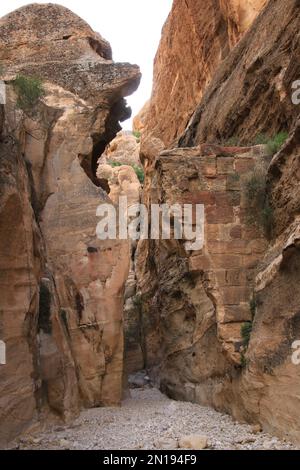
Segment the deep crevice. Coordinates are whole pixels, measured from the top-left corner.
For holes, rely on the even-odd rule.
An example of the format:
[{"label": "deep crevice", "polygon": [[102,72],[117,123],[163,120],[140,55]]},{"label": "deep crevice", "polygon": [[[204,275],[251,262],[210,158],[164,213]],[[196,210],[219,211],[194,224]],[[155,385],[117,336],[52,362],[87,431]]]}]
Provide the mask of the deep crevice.
[{"label": "deep crevice", "polygon": [[105,133],[98,134],[96,133],[92,135],[93,143],[93,148],[91,153],[87,155],[80,154],[79,157],[80,163],[86,174],[95,186],[102,188],[108,195],[110,192],[109,185],[107,180],[98,178],[97,176],[98,160],[104,152],[107,146],[116,136],[119,131],[123,129],[119,123],[131,118],[131,108],[127,106],[126,100],[123,97],[112,106],[105,125]]}]

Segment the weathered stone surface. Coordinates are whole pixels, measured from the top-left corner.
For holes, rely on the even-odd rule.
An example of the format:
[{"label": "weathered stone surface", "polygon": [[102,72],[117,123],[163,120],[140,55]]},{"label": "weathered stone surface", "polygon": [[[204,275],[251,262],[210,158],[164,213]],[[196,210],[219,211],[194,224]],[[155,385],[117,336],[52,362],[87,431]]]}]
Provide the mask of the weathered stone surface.
[{"label": "weathered stone surface", "polygon": [[265,4],[266,0],[247,1],[235,0],[226,1],[200,0],[174,0],[171,12],[163,29],[161,42],[155,59],[154,70],[154,84],[145,126],[144,134],[153,133],[155,137],[160,138],[164,143],[168,147],[182,134],[214,73],[221,61],[226,58],[229,52],[242,36]]},{"label": "weathered stone surface", "polygon": [[140,149],[139,139],[136,138],[131,132],[127,131],[120,131],[117,135],[113,141],[109,144],[105,151],[102,155],[99,161],[100,164],[105,163],[111,162],[116,163],[121,163],[124,165],[140,165],[140,161],[139,157]]},{"label": "weathered stone surface", "polygon": [[[124,304],[124,313],[125,353],[124,357],[125,375],[138,371],[144,368],[145,362],[142,345],[141,336],[140,313],[140,305],[138,301],[136,272],[135,271],[137,241],[129,241],[128,244],[130,252],[130,263],[129,274],[125,285]],[[112,202],[117,206],[120,198],[126,196],[129,209],[140,202],[141,189],[141,185],[133,167],[125,164],[121,166],[113,167],[107,164],[100,163],[107,158],[101,159],[97,172],[99,180],[106,181],[109,189],[109,196]],[[125,146],[127,151],[122,154],[123,142],[117,141],[121,148],[117,149],[118,157],[118,163],[126,162],[135,160],[135,155],[136,146]],[[129,151],[131,147],[133,154]],[[112,152],[113,156],[116,153]]]},{"label": "weathered stone surface", "polygon": [[[96,176],[97,160],[109,142],[120,129],[119,121],[126,119],[130,112],[123,98],[138,87],[140,73],[137,66],[112,63],[109,44],[90,29],[88,25],[70,11],[57,5],[43,5],[33,4],[20,9],[0,20],[0,57],[7,83],[8,98],[5,110],[1,108],[1,193],[0,264],[1,302],[0,333],[8,348],[8,364],[0,367],[0,412],[1,416],[0,441],[8,440],[23,430],[40,412],[53,411],[67,421],[76,415],[80,406],[119,405],[122,395],[123,355],[123,294],[129,270],[130,248],[127,242],[102,242],[96,238],[96,210],[100,203],[110,201]],[[17,96],[11,84],[17,73],[40,77],[46,93],[32,109],[24,111],[16,107]]]},{"label": "weathered stone surface", "polygon": [[[242,240],[242,233],[246,228],[246,222],[241,215],[241,203],[242,179],[238,172],[239,181],[236,190],[227,189],[227,183],[230,177],[217,163],[219,158],[224,159],[225,149],[220,153],[220,148],[210,149],[211,155],[203,156],[200,149],[176,149],[163,152],[156,163],[157,177],[156,185],[158,202],[170,204],[205,204],[205,244],[203,250],[186,253],[183,242],[171,241],[161,241],[153,247],[151,254],[155,259],[160,332],[162,339],[164,359],[161,373],[168,375],[168,368],[176,370],[177,382],[181,381],[180,376],[187,373],[197,382],[197,374],[201,375],[201,368],[209,369],[215,362],[203,364],[198,358],[203,354],[210,354],[205,349],[209,343],[207,338],[216,332],[215,342],[219,343],[219,351],[223,350],[224,364],[216,358],[215,363],[219,370],[226,370],[226,356],[229,363],[240,365],[241,325],[251,316],[249,304],[254,286],[253,268],[248,268],[249,264],[257,264],[266,247],[258,230],[256,235],[257,245],[253,251],[253,242]],[[262,159],[263,155],[255,148],[245,153],[245,149],[228,151],[228,158],[232,160],[233,172],[242,159],[253,160],[254,164]],[[217,226],[218,231],[223,234],[221,242],[217,242],[208,235],[210,226]],[[241,239],[230,237],[231,230],[237,226],[241,226]],[[195,198],[197,188],[207,190],[203,197],[203,191]],[[187,367],[182,361],[190,363],[191,371],[187,372]],[[210,353],[219,355],[212,345]],[[211,179],[210,168],[214,168],[215,173]],[[218,179],[223,183],[220,187],[217,183]]]},{"label": "weathered stone surface", "polygon": [[[299,312],[300,248],[299,187],[299,171],[300,167],[299,124],[297,123],[286,144],[282,149],[273,159],[269,168],[270,191],[275,211],[276,231],[277,235],[270,246],[262,262],[256,278],[256,295],[257,303],[254,327],[247,356],[249,365],[243,377],[242,387],[244,391],[242,395],[245,404],[247,391],[251,399],[247,406],[248,412],[267,429],[274,431],[282,435],[286,434],[299,443],[300,438],[299,423],[299,395],[300,369],[292,360],[292,356],[295,351],[292,346],[300,337]],[[260,403],[259,409],[256,403]]]},{"label": "weathered stone surface", "polygon": [[[299,337],[299,168],[299,106],[291,104],[292,82],[299,79],[299,7],[297,0],[283,2],[271,0],[250,29],[209,78],[210,82],[190,123],[177,148],[148,157],[141,147],[142,162],[149,166],[149,179],[143,199],[147,202],[163,202],[204,203],[206,208],[205,248],[201,251],[188,256],[182,243],[171,241],[143,243],[139,246],[138,272],[139,287],[143,293],[143,314],[149,322],[146,330],[147,364],[154,367],[153,373],[160,382],[162,390],[172,397],[209,405],[233,414],[237,419],[252,422],[271,432],[300,442],[299,419],[299,367],[292,362],[293,344]],[[241,149],[210,145],[225,142],[234,137],[246,144],[252,144],[259,133],[274,134],[283,130],[289,131],[289,139],[272,161],[268,169],[267,188],[274,213],[275,227],[273,237],[268,243],[256,230],[246,224],[247,217],[245,203],[240,190],[243,179],[262,157],[259,147]],[[186,121],[184,102],[192,102],[185,98],[178,108],[170,113],[170,129],[167,120],[158,128],[154,119],[147,132],[162,139],[164,145],[168,145],[176,135],[174,122]],[[252,321],[254,315],[253,327],[247,352],[242,358],[241,324]],[[168,55],[175,45],[165,40],[166,53],[161,56],[160,77],[164,76],[163,67],[169,70]],[[179,84],[182,70],[178,64],[174,76]],[[171,16],[165,31],[180,20]],[[174,64],[182,57],[178,51],[172,59]],[[156,162],[155,170],[148,162]]]},{"label": "weathered stone surface", "polygon": [[284,2],[278,0],[271,0],[248,32],[220,66],[199,104],[179,145],[183,147],[197,145],[203,142],[223,142],[233,137],[243,143],[249,144],[253,143],[258,135],[264,133],[271,136],[282,130],[291,131],[298,115],[299,109],[292,102],[292,83],[300,78],[300,67],[298,59],[300,51],[299,28],[300,21],[298,1],[292,0]]},{"label": "weathered stone surface", "polygon": [[143,134],[145,127],[147,119],[147,115],[149,111],[150,101],[149,99],[144,105],[138,114],[134,117],[133,122],[133,131],[138,133]]},{"label": "weathered stone surface", "polygon": [[20,154],[17,142],[13,139],[5,138],[1,133],[0,154],[0,274],[1,298],[0,321],[0,336],[6,345],[6,365],[0,365],[1,388],[0,403],[0,434],[1,440],[9,439],[15,429],[22,430],[32,420],[36,413],[34,357],[37,349],[36,339],[33,334],[36,328],[38,301],[38,277],[41,262],[39,250],[41,246],[40,234],[34,216],[30,201],[30,190],[25,162]]}]

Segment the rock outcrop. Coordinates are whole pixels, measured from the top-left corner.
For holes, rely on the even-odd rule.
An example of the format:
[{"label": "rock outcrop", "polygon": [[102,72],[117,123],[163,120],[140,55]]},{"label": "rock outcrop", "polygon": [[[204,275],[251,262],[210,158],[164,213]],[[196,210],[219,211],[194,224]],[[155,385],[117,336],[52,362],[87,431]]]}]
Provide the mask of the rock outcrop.
[{"label": "rock outcrop", "polygon": [[99,164],[111,163],[115,164],[132,165],[139,165],[141,166],[139,157],[140,153],[140,143],[139,139],[133,133],[129,131],[120,131],[117,135],[113,140],[107,147],[99,160]]},{"label": "rock outcrop", "polygon": [[204,95],[191,120],[184,136],[180,140],[179,146],[194,146],[204,142],[214,143],[227,141],[231,138],[239,139],[239,143],[252,144],[260,132],[271,136],[282,130],[290,131],[295,123],[299,110],[292,102],[292,83],[300,78],[300,66],[297,58],[300,52],[298,3],[294,1],[280,2],[271,0],[248,33],[240,42],[219,68]]},{"label": "rock outcrop", "polygon": [[[183,15],[178,2],[174,2],[173,10],[165,28],[155,67],[157,72],[147,126],[142,139],[141,157],[147,172],[143,198],[146,203],[157,202],[203,203],[205,207],[205,244],[203,250],[191,254],[186,252],[184,244],[177,241],[143,242],[139,244],[137,270],[142,303],[147,363],[152,375],[164,391],[173,398],[197,402],[231,413],[238,419],[261,425],[266,430],[299,442],[299,387],[300,369],[292,359],[294,342],[300,339],[299,320],[299,174],[299,105],[292,103],[292,83],[300,78],[299,61],[299,1],[271,1],[255,5],[259,8],[268,3],[244,37],[231,49],[256,16],[253,9],[243,26],[222,28],[228,41],[217,41],[219,51],[223,51],[223,61],[210,61],[211,56],[207,55],[208,80],[198,87],[198,104],[181,93],[182,101],[177,97],[167,118],[156,97],[166,95],[172,101],[172,93],[188,69],[193,83],[204,77],[191,66],[187,69],[181,62],[197,64],[190,35],[205,28],[192,28],[182,37],[192,52],[183,53],[184,48],[176,50],[177,26]],[[251,175],[256,164],[267,164],[265,196],[270,202],[274,225],[271,237],[265,238],[255,224],[249,225],[243,180],[247,173]],[[290,136],[279,152],[269,161],[267,148],[254,146],[258,134],[272,136],[283,130]],[[176,86],[170,87],[170,79],[164,82],[171,94],[159,82],[171,69],[171,56]],[[176,147],[161,152],[162,148],[171,145],[188,123],[187,129],[179,139]],[[207,16],[198,8],[196,18],[205,23],[212,15]],[[214,43],[207,34],[201,48]],[[229,148],[229,140],[236,140],[241,147]],[[239,2],[226,2],[228,9],[232,5]],[[219,12],[218,7],[214,1],[214,12]],[[217,34],[211,26],[212,38]]]},{"label": "rock outcrop", "polygon": [[163,30],[160,45],[155,59],[153,91],[145,121],[145,134],[152,134],[162,140],[166,147],[170,146],[184,131],[205,89],[210,82],[217,67],[247,30],[259,12],[265,4],[266,0],[247,1],[235,0],[224,1],[204,0],[174,0],[171,12]]},{"label": "rock outcrop", "polygon": [[[0,58],[7,90],[7,103],[1,110],[1,176],[0,281],[1,287],[0,334],[7,347],[7,364],[0,367],[0,441],[6,441],[18,434],[42,413],[53,412],[68,421],[75,416],[81,406],[119,405],[122,393],[123,357],[123,295],[129,270],[130,254],[128,243],[124,241],[99,241],[96,236],[96,210],[100,203],[110,201],[96,174],[98,157],[120,129],[119,122],[130,116],[124,97],[133,92],[139,84],[140,74],[138,66],[113,63],[109,44],[82,20],[65,8],[50,4],[44,5],[34,4],[22,8],[0,19]],[[26,82],[27,77],[39,77],[45,93],[28,109],[18,107],[19,90],[13,85],[17,74]]]}]

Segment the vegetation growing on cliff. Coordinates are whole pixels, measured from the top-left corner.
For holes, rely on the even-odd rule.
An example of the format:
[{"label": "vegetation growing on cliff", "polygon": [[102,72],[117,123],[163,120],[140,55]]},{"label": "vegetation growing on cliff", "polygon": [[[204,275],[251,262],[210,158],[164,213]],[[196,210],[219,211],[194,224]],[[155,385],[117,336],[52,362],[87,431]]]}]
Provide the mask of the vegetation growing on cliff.
[{"label": "vegetation growing on cliff", "polygon": [[42,82],[39,78],[28,77],[21,74],[19,74],[16,78],[13,83],[14,88],[18,96],[17,106],[21,109],[26,111],[32,108],[37,102],[45,93],[44,88]]},{"label": "vegetation growing on cliff", "polygon": [[272,206],[269,197],[267,189],[267,172],[263,165],[258,165],[250,175],[245,178],[243,190],[246,202],[248,223],[256,226],[262,230],[266,238],[269,239],[272,237],[274,225],[274,215]]},{"label": "vegetation growing on cliff", "polygon": [[271,137],[263,133],[259,134],[252,140],[246,141],[248,142],[242,141],[238,136],[233,136],[227,140],[223,141],[222,145],[230,147],[238,147],[258,145],[266,145],[268,154],[275,155],[285,143],[288,137],[288,133],[284,131],[276,134]]},{"label": "vegetation growing on cliff", "polygon": [[137,141],[137,143],[140,143],[141,136],[141,132],[139,131],[134,131],[133,134]]},{"label": "vegetation growing on cliff", "polygon": [[268,153],[271,155],[275,155],[285,143],[288,137],[288,133],[286,132],[281,132],[277,134],[271,137],[271,138],[264,134],[258,134],[258,135],[255,140],[255,144],[258,145],[263,144],[267,146]]},{"label": "vegetation growing on cliff", "polygon": [[250,342],[253,325],[252,322],[245,322],[241,327],[242,346],[241,357],[241,367],[244,368],[247,366],[247,362],[246,353]]},{"label": "vegetation growing on cliff", "polygon": [[247,322],[243,324],[241,328],[241,334],[243,341],[243,345],[245,349],[247,349],[249,345],[250,340],[252,331],[252,322]]}]

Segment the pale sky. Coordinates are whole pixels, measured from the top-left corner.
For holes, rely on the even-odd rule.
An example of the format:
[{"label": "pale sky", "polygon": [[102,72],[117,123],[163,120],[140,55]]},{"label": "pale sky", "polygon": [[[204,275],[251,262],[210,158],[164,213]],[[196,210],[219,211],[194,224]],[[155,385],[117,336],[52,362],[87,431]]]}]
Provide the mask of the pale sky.
[{"label": "pale sky", "polygon": [[[109,41],[112,47],[114,60],[118,62],[123,61],[139,65],[143,74],[143,78],[138,91],[127,100],[133,111],[133,116],[137,114],[145,102],[150,97],[152,86],[153,60],[158,47],[162,27],[171,9],[172,0],[60,0],[53,2],[41,0],[35,3],[58,3],[68,8],[81,17],[96,31]],[[22,0],[9,0],[0,4],[0,17],[20,7],[33,2]],[[124,129],[131,129],[131,120],[122,124]]]}]

